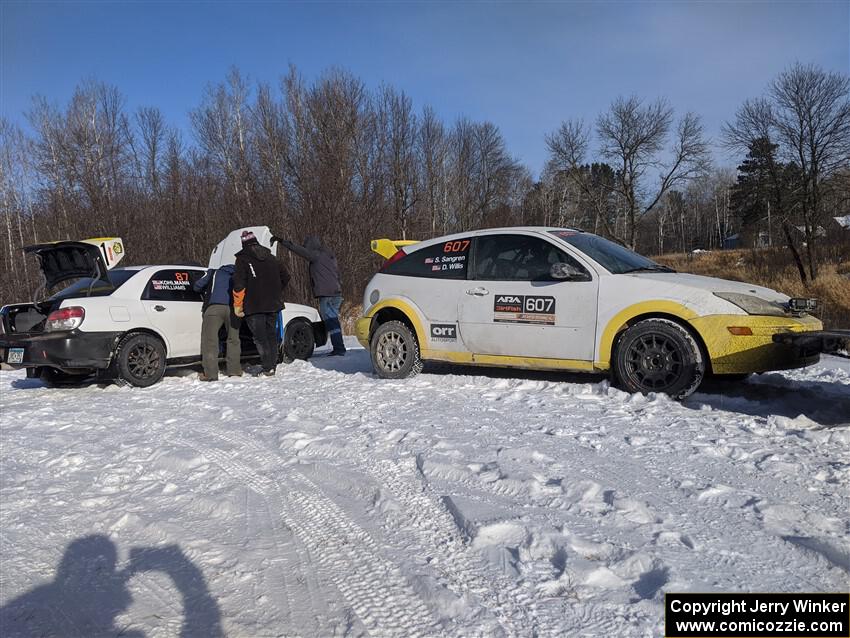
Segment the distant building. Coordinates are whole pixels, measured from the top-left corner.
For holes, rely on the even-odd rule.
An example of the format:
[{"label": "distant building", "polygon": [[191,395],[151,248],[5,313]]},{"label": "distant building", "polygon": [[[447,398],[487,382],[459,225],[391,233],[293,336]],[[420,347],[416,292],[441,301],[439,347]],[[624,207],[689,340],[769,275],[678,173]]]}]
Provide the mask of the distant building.
[{"label": "distant building", "polygon": [[733,234],[735,235],[730,235],[724,238],[722,245],[722,249],[735,249],[740,247],[741,243],[741,239],[739,234]]}]

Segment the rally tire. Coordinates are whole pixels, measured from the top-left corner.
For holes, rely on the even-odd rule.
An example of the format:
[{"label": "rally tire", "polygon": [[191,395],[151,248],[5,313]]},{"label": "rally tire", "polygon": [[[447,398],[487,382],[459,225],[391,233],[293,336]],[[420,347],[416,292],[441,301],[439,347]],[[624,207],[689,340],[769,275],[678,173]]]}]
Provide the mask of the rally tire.
[{"label": "rally tire", "polygon": [[166,350],[164,344],[158,337],[145,333],[131,333],[123,338],[116,350],[114,361],[116,372],[116,381],[122,385],[129,385],[137,387],[148,387],[158,382],[164,375],[166,368]]},{"label": "rally tire", "polygon": [[422,370],[423,364],[417,339],[412,329],[401,321],[393,320],[381,324],[374,332],[370,340],[370,351],[373,368],[379,377],[389,379],[400,379],[414,376]]},{"label": "rally tire", "polygon": [[636,393],[665,393],[676,399],[684,399],[696,390],[705,375],[706,363],[701,348],[689,331],[676,322],[664,319],[647,319],[634,324],[623,333],[618,341],[614,359],[614,379],[626,391]]},{"label": "rally tire", "polygon": [[313,354],[315,346],[315,338],[312,326],[306,321],[296,319],[290,322],[286,327],[284,331],[284,340],[280,348],[280,355],[279,362],[286,363],[292,363],[295,359],[308,360]]}]

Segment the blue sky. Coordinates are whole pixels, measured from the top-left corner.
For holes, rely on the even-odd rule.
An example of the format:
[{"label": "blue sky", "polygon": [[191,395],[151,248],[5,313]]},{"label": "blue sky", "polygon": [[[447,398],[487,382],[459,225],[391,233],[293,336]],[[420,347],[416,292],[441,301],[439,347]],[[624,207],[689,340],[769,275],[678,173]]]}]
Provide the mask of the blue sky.
[{"label": "blue sky", "polygon": [[39,93],[62,105],[82,78],[93,77],[119,86],[130,108],[156,106],[189,137],[188,111],[199,103],[206,84],[221,81],[233,64],[254,80],[276,83],[292,63],[310,80],[332,65],[347,68],[374,89],[386,82],[411,95],[417,108],[430,103],[447,122],[461,115],[494,122],[501,128],[511,152],[537,174],[546,159],[544,136],[566,118],[581,117],[591,121],[618,95],[665,96],[678,111],[693,110],[701,114],[707,131],[713,138],[744,98],[759,94],[770,79],[796,59],[847,73],[850,66],[850,2],[714,3],[681,2],[529,3],[372,2],[368,3],[304,2],[19,2],[0,0],[0,114],[20,123],[33,95]]}]

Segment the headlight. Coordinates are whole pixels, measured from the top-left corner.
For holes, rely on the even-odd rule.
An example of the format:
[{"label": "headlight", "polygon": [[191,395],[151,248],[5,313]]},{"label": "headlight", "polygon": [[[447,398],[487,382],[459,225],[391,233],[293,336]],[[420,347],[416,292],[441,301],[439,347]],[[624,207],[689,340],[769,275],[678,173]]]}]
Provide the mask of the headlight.
[{"label": "headlight", "polygon": [[757,296],[737,293],[715,292],[714,295],[727,301],[737,306],[743,310],[748,314],[753,315],[784,316],[786,315],[784,307],[780,304],[768,301]]}]

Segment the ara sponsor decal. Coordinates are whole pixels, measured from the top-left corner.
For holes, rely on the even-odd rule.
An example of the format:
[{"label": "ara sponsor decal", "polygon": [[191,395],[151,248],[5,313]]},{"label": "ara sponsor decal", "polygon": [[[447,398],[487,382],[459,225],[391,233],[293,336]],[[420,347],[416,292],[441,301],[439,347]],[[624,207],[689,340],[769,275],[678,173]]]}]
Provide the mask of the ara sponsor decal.
[{"label": "ara sponsor decal", "polygon": [[508,295],[503,294],[494,296],[494,321],[506,323],[523,323],[545,325],[555,325],[556,317],[555,311],[556,305],[555,298],[550,296]]},{"label": "ara sponsor decal", "polygon": [[432,341],[443,342],[456,341],[457,337],[457,328],[455,324],[431,324],[430,332]]}]

